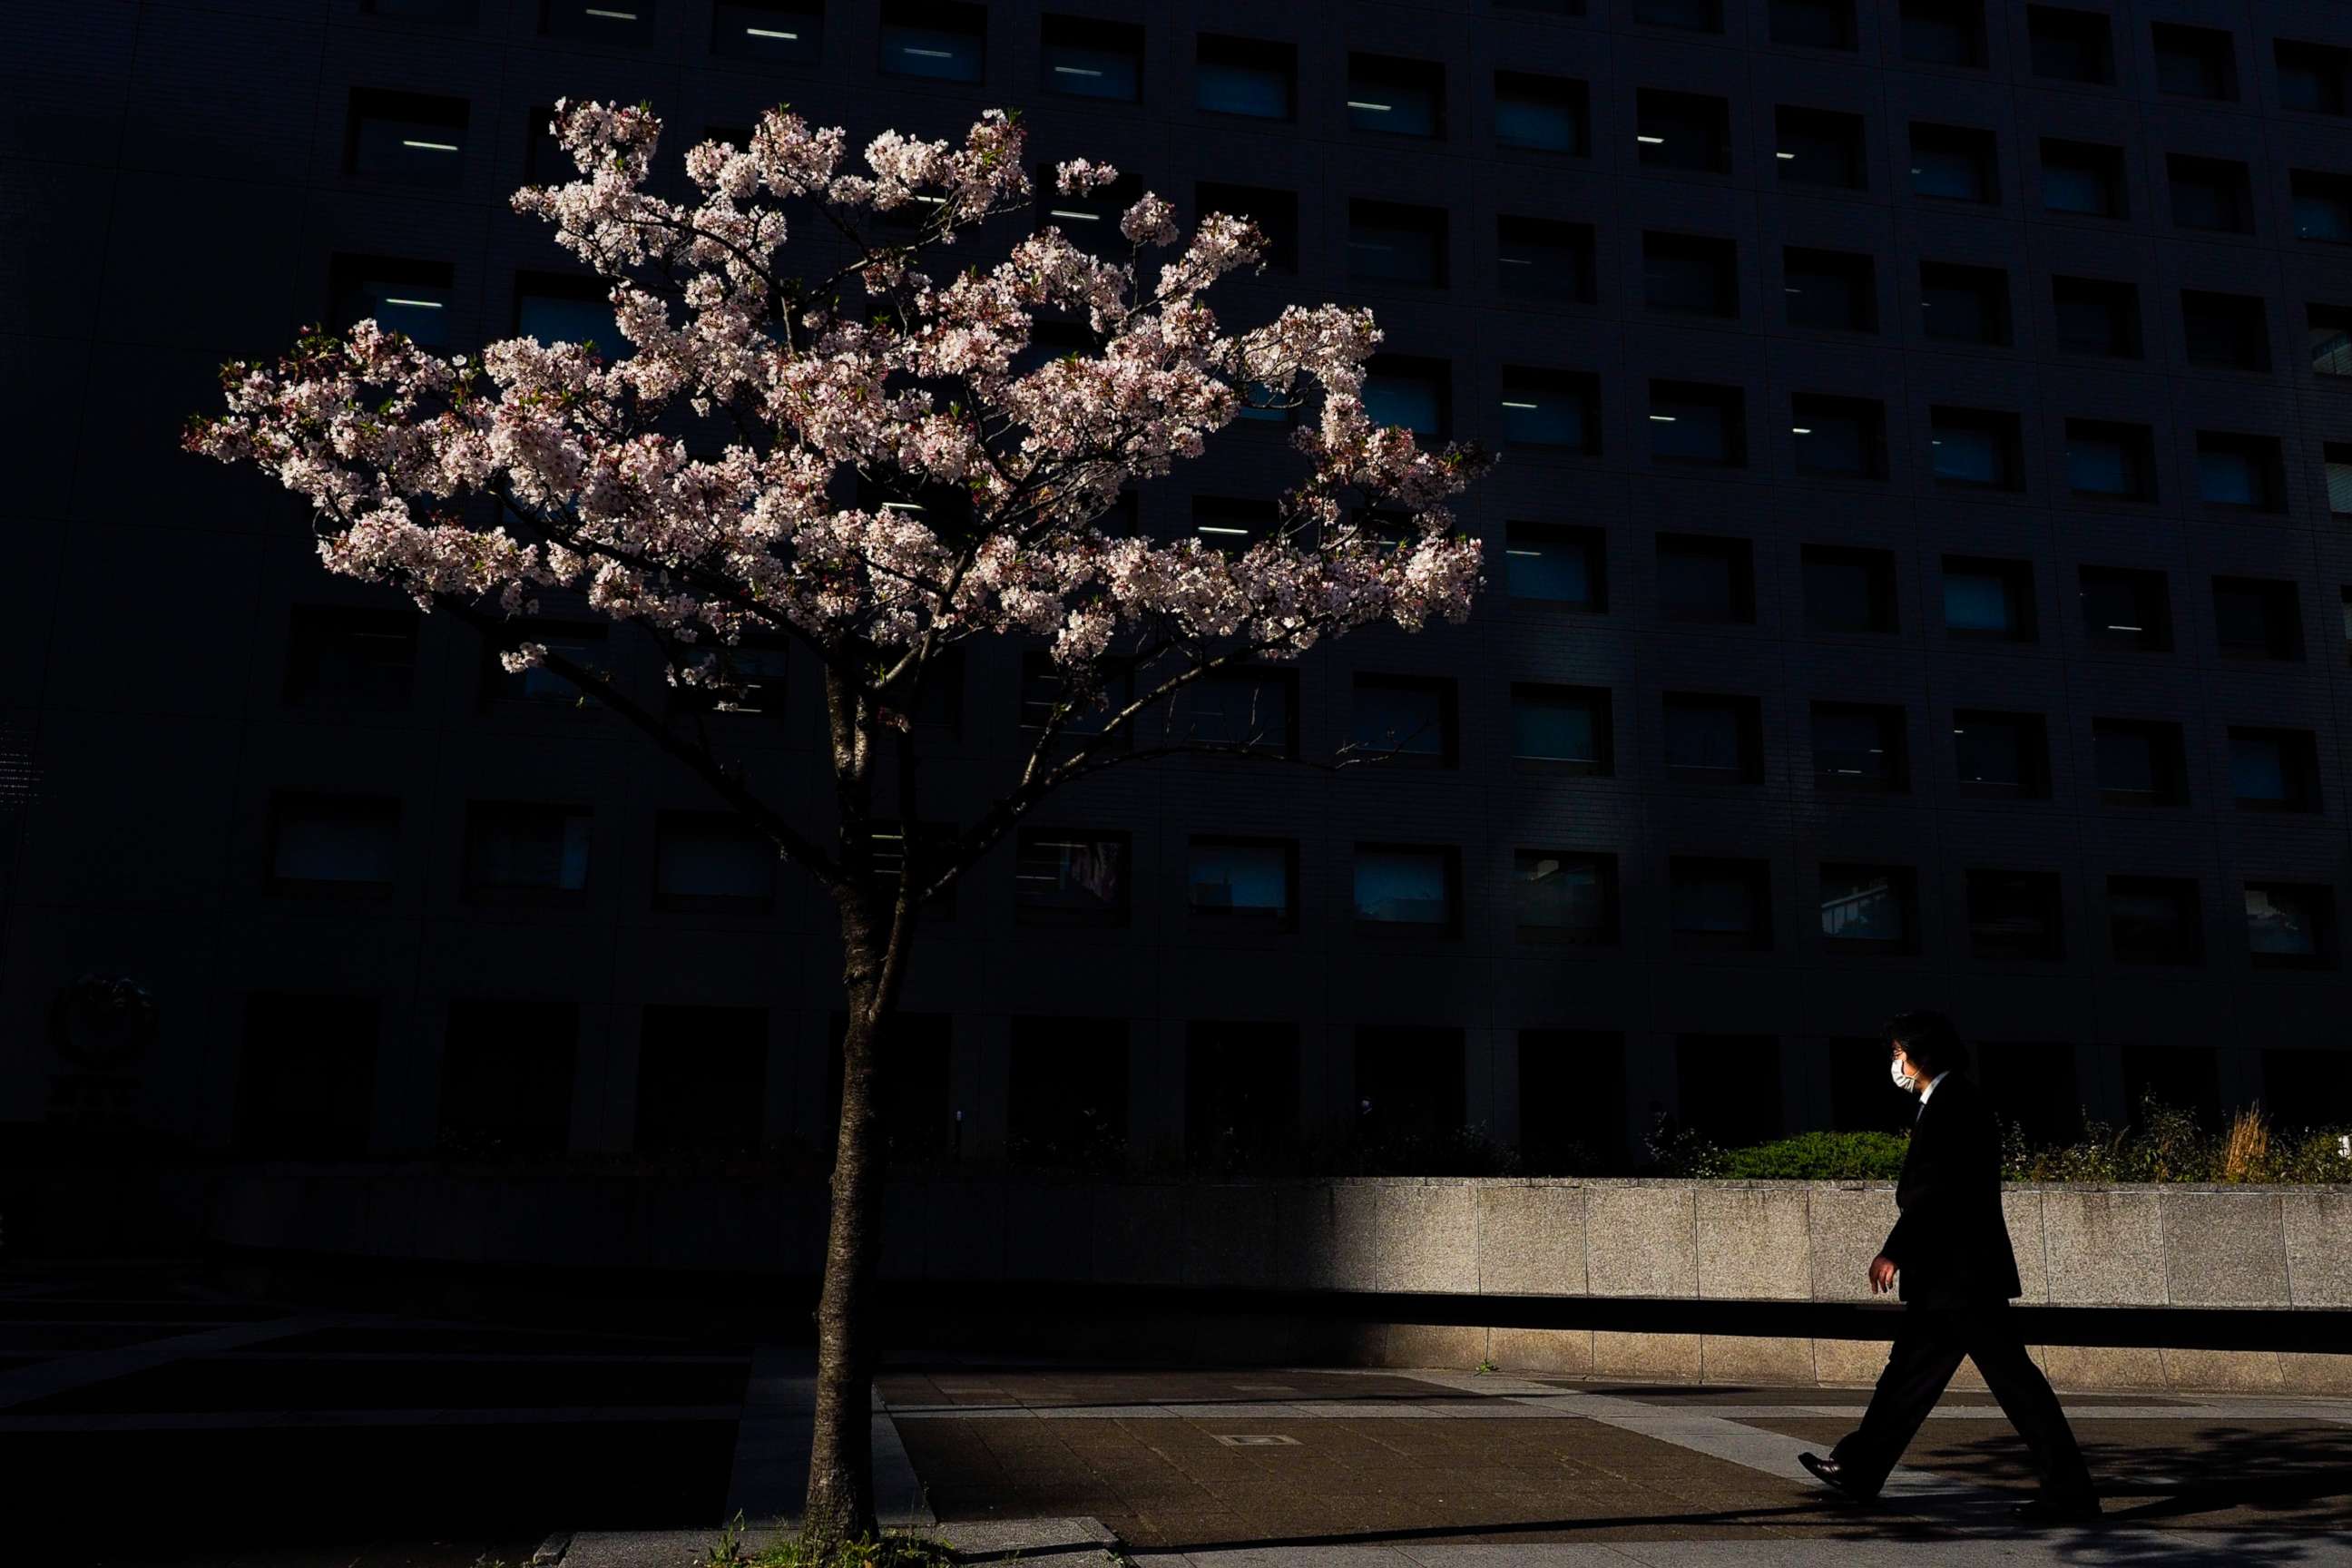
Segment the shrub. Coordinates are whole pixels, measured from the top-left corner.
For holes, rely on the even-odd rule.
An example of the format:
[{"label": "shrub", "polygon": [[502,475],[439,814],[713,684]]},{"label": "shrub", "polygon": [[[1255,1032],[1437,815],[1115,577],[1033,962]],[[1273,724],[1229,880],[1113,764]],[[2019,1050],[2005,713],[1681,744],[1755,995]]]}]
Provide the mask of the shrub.
[{"label": "shrub", "polygon": [[1900,1172],[1909,1141],[1906,1134],[1875,1131],[1812,1131],[1767,1143],[1725,1152],[1717,1173],[1724,1178],[1756,1180],[1812,1180],[1894,1179]]}]

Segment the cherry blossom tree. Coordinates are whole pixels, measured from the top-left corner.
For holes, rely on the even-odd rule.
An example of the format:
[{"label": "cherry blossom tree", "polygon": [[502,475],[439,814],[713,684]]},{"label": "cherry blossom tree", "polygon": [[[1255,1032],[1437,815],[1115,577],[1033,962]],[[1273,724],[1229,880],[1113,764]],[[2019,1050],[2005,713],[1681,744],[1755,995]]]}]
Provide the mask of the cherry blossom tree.
[{"label": "cherry blossom tree", "polygon": [[[851,163],[842,132],[771,110],[741,145],[706,141],[685,156],[692,199],[667,200],[647,187],[661,123],[647,108],[567,101],[552,125],[580,177],[512,196],[605,282],[625,346],[510,340],[446,358],[364,320],[339,338],[312,330],[278,363],[225,365],[226,415],[191,421],[189,450],[259,468],[311,502],[320,556],[331,572],[384,584],[478,627],[512,670],[543,664],[634,725],[820,885],[838,910],[847,1020],[818,1331],[819,1383],[805,1524],[820,1541],[871,1533],[868,1313],[880,1213],[876,1038],[899,997],[921,905],[944,892],[1040,802],[1082,777],[1181,751],[1260,754],[1245,736],[1206,742],[1148,725],[1190,686],[1249,662],[1290,658],[1351,627],[1462,619],[1479,579],[1479,546],[1455,531],[1448,505],[1483,464],[1468,447],[1432,451],[1368,417],[1360,394],[1379,333],[1369,313],[1330,304],[1286,308],[1268,325],[1225,331],[1202,299],[1218,279],[1259,263],[1265,240],[1248,221],[1208,214],[1183,237],[1170,203],[1147,194],[1118,219],[1126,254],[1099,259],[1049,226],[982,258],[973,249],[1032,201],[1018,121],[992,110],[956,144],[882,133]],[[917,708],[957,646],[988,636],[1041,639],[1061,690],[1021,765],[982,810],[877,861],[877,824],[916,822]],[[1163,475],[1251,406],[1292,411],[1300,471],[1265,536],[1222,550],[1196,537],[1157,542],[1123,522],[1122,490]],[[823,672],[834,820],[808,822],[768,799],[701,724],[676,721],[677,700],[722,710],[741,694],[746,638],[804,647]],[[562,591],[658,645],[674,691],[655,702],[527,632],[541,594]],[[787,268],[788,218],[817,229],[837,269],[812,278]],[[1065,198],[1104,191],[1118,171],[1079,160],[1055,171]],[[1041,360],[1032,331],[1042,318],[1080,346]]]}]

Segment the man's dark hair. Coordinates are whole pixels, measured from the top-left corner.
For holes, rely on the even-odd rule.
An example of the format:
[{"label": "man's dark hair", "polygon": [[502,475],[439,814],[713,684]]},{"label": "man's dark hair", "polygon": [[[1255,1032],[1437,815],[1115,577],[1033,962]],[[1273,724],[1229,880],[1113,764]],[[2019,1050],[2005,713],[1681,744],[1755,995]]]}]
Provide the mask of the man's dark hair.
[{"label": "man's dark hair", "polygon": [[1887,1021],[1883,1031],[1889,1047],[1901,1044],[1912,1064],[1931,1077],[1952,1069],[1965,1069],[1968,1064],[1968,1050],[1948,1019],[1937,1012],[1922,1010],[1901,1013]]}]

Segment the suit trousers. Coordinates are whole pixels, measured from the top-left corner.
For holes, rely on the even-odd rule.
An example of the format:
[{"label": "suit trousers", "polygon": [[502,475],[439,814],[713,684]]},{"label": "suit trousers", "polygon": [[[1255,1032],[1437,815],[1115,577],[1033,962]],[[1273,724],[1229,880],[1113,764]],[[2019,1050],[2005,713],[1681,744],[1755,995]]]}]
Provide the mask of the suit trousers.
[{"label": "suit trousers", "polygon": [[1832,1451],[1854,1489],[1866,1495],[1877,1492],[1965,1358],[1974,1363],[2003,1412],[2029,1446],[2046,1498],[2064,1501],[2090,1499],[2096,1493],[2072,1430],[2053,1390],[2021,1342],[2005,1302],[1962,1306],[1907,1305],[1861,1425]]}]

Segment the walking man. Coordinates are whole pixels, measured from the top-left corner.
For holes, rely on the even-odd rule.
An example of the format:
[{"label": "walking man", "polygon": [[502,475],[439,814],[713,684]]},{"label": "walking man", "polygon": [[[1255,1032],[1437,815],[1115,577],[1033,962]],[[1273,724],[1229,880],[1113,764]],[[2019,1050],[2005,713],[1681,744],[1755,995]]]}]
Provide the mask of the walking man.
[{"label": "walking man", "polygon": [[2022,1292],[2001,1206],[1998,1131],[1979,1089],[1961,1072],[1966,1050],[1948,1020],[1933,1011],[1900,1014],[1885,1026],[1894,1084],[1921,1101],[1895,1194],[1901,1215],[1868,1269],[1874,1293],[1899,1288],[1906,1310],[1860,1427],[1837,1444],[1828,1458],[1802,1452],[1800,1463],[1831,1487],[1859,1500],[1874,1498],[1964,1358],[1974,1363],[2006,1415],[2027,1442],[2041,1479],[2040,1496],[2016,1509],[2020,1518],[2037,1522],[2075,1521],[2098,1516],[2098,1497],[2063,1411],[2011,1323],[2008,1303]]}]

